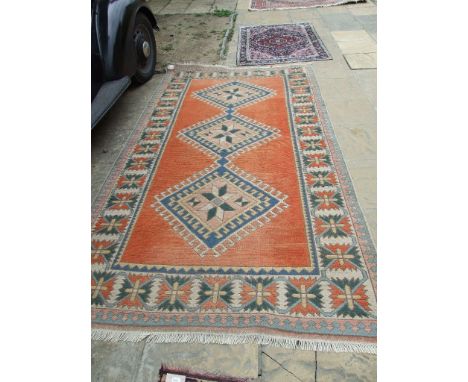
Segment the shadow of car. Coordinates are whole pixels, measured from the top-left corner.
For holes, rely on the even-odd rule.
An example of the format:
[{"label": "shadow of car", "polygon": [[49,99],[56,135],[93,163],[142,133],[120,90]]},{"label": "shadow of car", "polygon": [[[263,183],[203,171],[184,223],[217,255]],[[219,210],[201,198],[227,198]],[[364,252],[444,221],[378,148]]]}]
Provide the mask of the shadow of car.
[{"label": "shadow of car", "polygon": [[94,128],[125,91],[132,82],[138,85],[146,82],[153,77],[156,61],[156,43],[153,30],[159,30],[155,17],[143,0],[91,0],[91,99],[91,128]]}]

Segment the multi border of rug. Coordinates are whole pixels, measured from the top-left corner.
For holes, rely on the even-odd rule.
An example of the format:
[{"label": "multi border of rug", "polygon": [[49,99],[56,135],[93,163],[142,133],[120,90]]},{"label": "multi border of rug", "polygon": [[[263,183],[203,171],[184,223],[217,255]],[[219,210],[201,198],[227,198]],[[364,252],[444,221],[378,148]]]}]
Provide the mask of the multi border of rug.
[{"label": "multi border of rug", "polygon": [[239,29],[239,38],[237,52],[237,65],[242,66],[266,65],[299,62],[330,60],[332,59],[331,55],[315,30],[310,23],[296,23],[292,24],[261,25],[251,26],[241,26]]},{"label": "multi border of rug", "polygon": [[311,68],[293,66],[274,69],[237,69],[218,67],[177,66],[175,73],[161,77],[153,100],[139,126],[135,129],[94,205],[92,239],[92,338],[98,340],[121,341],[188,342],[231,344],[254,343],[323,351],[376,352],[376,252],[368,231]]},{"label": "multi border of rug", "polygon": [[277,10],[282,10],[304,8],[326,7],[331,6],[341,5],[349,3],[353,3],[366,2],[366,0],[251,0],[249,10],[254,11]]}]

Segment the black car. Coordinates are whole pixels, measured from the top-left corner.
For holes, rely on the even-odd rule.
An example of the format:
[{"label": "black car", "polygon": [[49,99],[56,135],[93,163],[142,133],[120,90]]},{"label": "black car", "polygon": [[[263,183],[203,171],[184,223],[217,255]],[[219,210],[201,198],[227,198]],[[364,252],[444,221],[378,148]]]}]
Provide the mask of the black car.
[{"label": "black car", "polygon": [[91,65],[92,69],[91,86],[92,116],[91,125],[93,129],[99,121],[119,98],[132,82],[136,84],[142,84],[150,79],[153,75],[156,62],[156,44],[153,30],[159,30],[155,17],[150,9],[143,0],[91,0],[92,27],[91,40]]}]

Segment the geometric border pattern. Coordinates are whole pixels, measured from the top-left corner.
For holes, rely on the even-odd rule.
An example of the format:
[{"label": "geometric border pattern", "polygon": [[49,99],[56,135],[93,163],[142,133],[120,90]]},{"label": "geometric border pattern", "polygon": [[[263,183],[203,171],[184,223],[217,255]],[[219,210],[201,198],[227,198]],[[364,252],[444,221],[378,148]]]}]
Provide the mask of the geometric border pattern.
[{"label": "geometric border pattern", "polygon": [[[156,108],[136,144],[127,154],[128,160],[118,169],[119,173],[93,226],[92,239],[92,278],[93,328],[127,326],[135,325],[153,331],[184,330],[231,332],[243,331],[278,336],[300,335],[301,339],[328,338],[334,341],[365,343],[375,343],[376,333],[376,253],[361,212],[340,151],[311,71],[299,67],[246,71],[187,71],[176,74],[157,104]],[[313,217],[313,231],[318,252],[320,273],[297,275],[266,270],[257,276],[232,269],[224,274],[217,269],[192,269],[193,273],[184,274],[176,267],[158,271],[145,269],[118,268],[119,254],[126,243],[128,231],[138,212],[139,201],[145,186],[150,180],[188,85],[193,78],[265,77],[278,75],[283,77],[287,93],[292,132],[297,139],[300,164],[307,187],[307,202]],[[259,293],[261,297],[256,304],[249,297]],[[215,304],[213,295],[221,302]]]}]

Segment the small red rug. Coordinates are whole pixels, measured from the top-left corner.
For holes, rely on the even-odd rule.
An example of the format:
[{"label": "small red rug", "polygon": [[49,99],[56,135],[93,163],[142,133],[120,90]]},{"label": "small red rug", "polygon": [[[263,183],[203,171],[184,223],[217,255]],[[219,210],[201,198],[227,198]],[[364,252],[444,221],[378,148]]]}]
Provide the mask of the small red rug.
[{"label": "small red rug", "polygon": [[304,8],[324,7],[338,5],[349,3],[353,3],[364,2],[367,0],[251,0],[250,10],[268,10],[281,9]]},{"label": "small red rug", "polygon": [[318,350],[357,351],[375,352],[376,343],[375,250],[358,206],[346,168],[310,69],[298,67],[267,70],[239,70],[216,68],[181,68],[167,78],[167,85],[161,89],[148,118],[133,134],[96,204],[92,238],[92,302],[93,338],[106,340],[153,341],[168,342],[259,343]]}]

